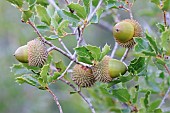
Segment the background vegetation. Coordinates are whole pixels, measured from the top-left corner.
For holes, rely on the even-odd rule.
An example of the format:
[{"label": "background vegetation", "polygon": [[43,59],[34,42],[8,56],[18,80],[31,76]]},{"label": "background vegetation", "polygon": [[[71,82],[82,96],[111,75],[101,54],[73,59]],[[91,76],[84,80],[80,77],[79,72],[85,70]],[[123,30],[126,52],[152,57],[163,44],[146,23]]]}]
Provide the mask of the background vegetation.
[{"label": "background vegetation", "polygon": [[[21,13],[7,1],[1,0],[0,3],[0,54],[0,72],[1,70],[0,79],[0,112],[5,113],[48,113],[46,112],[55,113],[59,113],[58,109],[52,96],[48,92],[38,89],[27,84],[22,85],[18,85],[15,81],[15,77],[10,68],[12,65],[18,63],[13,56],[14,51],[20,46],[25,44],[29,41],[33,39],[37,36],[33,29],[28,25],[21,22]],[[169,86],[170,79],[168,74],[167,74],[166,70],[160,70],[152,63],[150,63],[150,67],[148,69],[148,76],[143,76],[135,79],[139,80],[134,80],[125,84],[118,84],[118,87],[126,85],[127,88],[134,90],[133,86],[138,85],[142,88],[138,98],[143,97],[147,100],[146,96],[148,91],[152,92],[152,96],[150,96],[150,102],[152,102],[156,99],[160,102],[164,96]],[[161,10],[155,4],[150,2],[150,0],[136,0],[136,1],[132,9],[132,12],[135,20],[136,20],[142,25],[143,29],[148,31],[151,36],[159,40],[161,34],[156,26],[157,23],[163,23],[163,14]],[[91,112],[88,106],[81,98],[78,94],[69,95],[69,93],[73,90],[66,85],[59,81],[58,81],[50,86],[59,99],[61,105],[63,109],[64,113],[89,113]],[[112,97],[108,96],[108,95],[103,88],[106,84],[97,84],[94,88],[83,89],[82,91],[86,96],[92,98],[92,102],[97,112],[102,113],[110,113],[112,108],[119,101],[117,100],[112,101]],[[109,30],[100,26],[101,25],[92,24],[86,28],[83,34],[87,44],[94,45],[94,46],[103,47],[106,43],[113,48],[115,44],[112,34]],[[73,53],[73,49],[76,45],[75,36],[68,36],[63,39],[64,43],[68,46],[69,50]],[[115,24],[114,18],[115,14],[109,14],[101,19],[113,25]],[[129,18],[129,13],[123,10],[119,9],[118,12],[120,21],[124,19]],[[129,65],[131,60],[135,57],[141,56],[135,52],[130,51],[127,58],[125,62]],[[116,50],[115,58],[120,59],[124,53],[125,49],[121,47]],[[169,96],[168,96],[163,106],[164,112],[170,112],[170,107]],[[60,61],[58,60],[63,59],[63,55],[58,53],[54,53],[54,57],[55,61]],[[125,108],[120,112],[129,112],[129,108],[126,104],[122,107]],[[170,25],[170,13],[167,11],[167,24]],[[64,57],[64,62],[67,66],[70,60]],[[59,4],[64,7],[65,1],[59,0]],[[53,41],[57,47],[62,47],[59,42]],[[123,105],[118,105],[119,106],[111,111],[119,112],[118,108]],[[137,104],[141,105],[140,104],[140,99]],[[144,106],[148,103],[146,102]]]}]

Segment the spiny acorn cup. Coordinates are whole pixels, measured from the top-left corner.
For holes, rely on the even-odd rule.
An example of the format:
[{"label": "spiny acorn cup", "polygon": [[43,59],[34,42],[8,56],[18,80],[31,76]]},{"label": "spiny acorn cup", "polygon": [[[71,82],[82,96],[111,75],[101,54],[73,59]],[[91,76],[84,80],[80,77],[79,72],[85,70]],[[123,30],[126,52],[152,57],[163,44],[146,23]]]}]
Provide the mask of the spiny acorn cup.
[{"label": "spiny acorn cup", "polygon": [[113,35],[116,41],[116,43],[117,41],[119,45],[126,48],[132,48],[135,44],[135,42],[133,38],[136,37],[142,37],[143,34],[142,29],[139,23],[135,20],[129,19],[124,19],[126,20],[122,20],[122,21],[117,23],[113,28]]},{"label": "spiny acorn cup", "polygon": [[48,55],[47,49],[44,43],[38,39],[35,39],[30,41],[27,43],[28,44],[20,47],[16,50],[14,55],[18,61],[24,63],[28,63],[30,67],[31,66],[38,66],[40,67],[44,65],[47,59]]},{"label": "spiny acorn cup", "polygon": [[95,77],[93,76],[92,71],[90,68],[79,64],[77,64],[73,67],[72,78],[72,79],[78,86],[83,87],[92,87],[90,86],[94,85],[95,81]]},{"label": "spiny acorn cup", "polygon": [[96,80],[102,82],[108,82],[112,81],[112,79],[117,77],[126,73],[127,69],[127,66],[122,62],[118,60],[114,59],[113,59],[110,57],[109,56],[105,56],[101,61],[92,67],[93,76],[94,75]]}]

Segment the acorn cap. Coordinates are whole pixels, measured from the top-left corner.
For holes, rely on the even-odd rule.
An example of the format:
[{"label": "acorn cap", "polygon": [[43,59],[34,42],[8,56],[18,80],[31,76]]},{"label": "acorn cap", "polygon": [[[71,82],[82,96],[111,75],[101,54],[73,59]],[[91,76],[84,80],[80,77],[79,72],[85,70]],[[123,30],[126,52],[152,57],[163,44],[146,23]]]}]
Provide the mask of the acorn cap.
[{"label": "acorn cap", "polygon": [[119,45],[126,48],[132,48],[135,44],[134,39],[132,38],[137,37],[142,37],[143,33],[142,34],[142,29],[139,23],[135,20],[130,19],[126,19],[122,21],[117,23],[113,28],[113,35],[116,41],[116,43],[117,41]]},{"label": "acorn cap", "polygon": [[77,64],[73,67],[72,78],[72,79],[78,86],[83,87],[92,87],[90,86],[94,85],[95,81],[95,78],[92,74],[92,70],[89,68],[85,66],[78,64]]},{"label": "acorn cap", "polygon": [[26,45],[20,47],[15,51],[14,55],[16,59],[20,62],[24,63],[28,63],[28,50],[27,52],[28,48],[27,50],[28,46]]},{"label": "acorn cap", "polygon": [[28,47],[28,62],[30,66],[40,66],[40,67],[44,65],[47,59],[48,55],[47,49],[44,43],[38,39],[33,39],[35,40],[30,41],[27,43]]},{"label": "acorn cap", "polygon": [[105,56],[99,63],[92,67],[93,75],[94,75],[96,80],[102,82],[108,82],[112,81],[112,79],[117,77],[121,74],[125,74],[127,70],[127,69],[126,65],[122,62],[118,60],[114,59],[110,58],[112,57],[106,56]]}]

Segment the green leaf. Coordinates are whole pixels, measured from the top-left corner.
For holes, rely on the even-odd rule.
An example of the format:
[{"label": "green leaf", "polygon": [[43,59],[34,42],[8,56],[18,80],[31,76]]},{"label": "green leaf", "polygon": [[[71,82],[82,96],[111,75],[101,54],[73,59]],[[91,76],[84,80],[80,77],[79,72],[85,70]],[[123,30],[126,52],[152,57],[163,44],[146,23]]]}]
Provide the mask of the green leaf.
[{"label": "green leaf", "polygon": [[165,27],[164,24],[160,23],[157,23],[156,25],[161,33],[165,31]]},{"label": "green leaf", "polygon": [[100,55],[100,60],[104,58],[103,57],[109,53],[111,49],[110,50],[110,45],[109,47],[106,43],[105,45],[102,49],[101,56]]},{"label": "green leaf", "polygon": [[83,3],[85,7],[86,13],[87,14],[89,14],[90,8],[90,0],[83,0]]},{"label": "green leaf", "polygon": [[55,9],[51,4],[47,6],[47,12],[50,17],[54,17],[53,16],[55,12]]},{"label": "green leaf", "polygon": [[99,2],[99,0],[92,0],[92,4],[95,8],[98,4]]},{"label": "green leaf", "polygon": [[151,103],[148,108],[149,113],[150,112],[153,111],[160,105],[161,101],[160,99],[158,100],[156,100]]},{"label": "green leaf", "polygon": [[91,59],[88,57],[78,56],[77,60],[78,58],[78,61],[88,64],[92,65],[93,64]]},{"label": "green leaf", "polygon": [[87,17],[87,13],[86,12],[85,7],[84,7],[77,3],[70,3],[68,6],[69,8],[75,11],[75,12],[80,18],[85,19]]},{"label": "green leaf", "polygon": [[68,27],[69,21],[67,20],[63,20],[58,26],[58,30],[57,28],[58,32],[58,35],[62,36],[65,32],[64,29]]},{"label": "green leaf", "polygon": [[170,28],[166,30],[167,31],[162,32],[161,38],[162,44],[161,44],[164,49],[166,50],[168,55],[170,54],[170,45],[169,47],[170,43]]},{"label": "green leaf", "polygon": [[146,55],[146,56],[150,55],[148,56],[156,56],[156,54],[150,45],[149,42],[145,41],[147,40],[143,38],[134,38],[134,39],[136,43],[135,47],[134,48],[136,52],[142,53]]},{"label": "green leaf", "polygon": [[28,11],[23,11],[21,17],[24,22],[27,22],[28,20],[32,15],[33,14],[31,10],[26,10]]},{"label": "green leaf", "polygon": [[13,74],[17,76],[20,75],[28,74],[32,74],[32,71],[29,70],[24,67],[23,64],[19,63],[21,64],[13,64],[12,68],[11,66],[10,69],[11,67],[11,72],[15,73]]},{"label": "green leaf", "polygon": [[39,4],[45,7],[50,4],[48,2],[47,0],[37,0],[36,4]]},{"label": "green leaf", "polygon": [[32,86],[34,86],[42,90],[45,90],[46,88],[41,86],[37,80],[35,78],[31,77],[35,75],[25,74],[27,75],[23,75],[19,77],[16,77],[16,82],[20,84],[26,83]]},{"label": "green leaf", "polygon": [[112,95],[120,101],[124,102],[128,102],[130,99],[130,95],[127,89],[115,89],[113,90],[112,91]]},{"label": "green leaf", "polygon": [[146,38],[149,42],[149,43],[153,50],[157,53],[159,52],[158,49],[155,39],[154,40],[151,36],[150,37],[148,33],[146,33]]},{"label": "green leaf", "polygon": [[57,72],[62,73],[65,71],[66,67],[63,61],[59,61],[55,63],[55,67],[60,71]]},{"label": "green leaf", "polygon": [[95,46],[87,45],[86,47],[89,51],[90,52],[92,57],[95,59],[93,60],[99,61],[101,53],[100,50],[101,49]]},{"label": "green leaf", "polygon": [[116,84],[120,83],[120,82],[124,83],[129,81],[133,79],[134,76],[130,73],[129,75],[125,76],[121,76],[116,79],[112,80],[114,81],[109,82],[107,87],[109,88]]},{"label": "green leaf", "polygon": [[149,95],[152,93],[149,91],[145,94],[144,103],[146,110],[149,106]]},{"label": "green leaf", "polygon": [[104,10],[101,6],[96,12],[96,13],[92,18],[90,21],[92,23],[98,23],[101,15],[103,12]]},{"label": "green leaf", "polygon": [[163,113],[161,109],[156,109],[155,108],[154,113]]},{"label": "green leaf", "polygon": [[120,5],[124,5],[122,1],[112,0],[108,0],[104,3],[106,4],[106,8],[107,10],[113,8],[114,8],[118,9]]},{"label": "green leaf", "polygon": [[47,77],[49,69],[49,64],[45,65],[44,65],[41,70],[40,76],[42,77],[43,81],[43,82],[47,83]]},{"label": "green leaf", "polygon": [[131,61],[131,62],[128,67],[128,72],[133,73],[135,75],[142,76],[146,76],[147,74],[147,66],[148,60],[147,62],[145,57],[140,57],[138,58],[137,58]]},{"label": "green leaf", "polygon": [[170,0],[164,0],[163,3],[162,10],[164,11],[168,11],[170,8]]},{"label": "green leaf", "polygon": [[92,64],[92,60],[94,59],[91,54],[90,52],[86,47],[82,46],[82,47],[75,48],[76,53],[78,57],[78,60],[85,63]]},{"label": "green leaf", "polygon": [[9,2],[19,7],[20,8],[21,8],[23,4],[23,0],[6,0]]},{"label": "green leaf", "polygon": [[160,5],[160,0],[151,0],[151,2],[157,4],[155,5]]},{"label": "green leaf", "polygon": [[36,13],[37,11],[38,16],[41,20],[43,22],[47,24],[48,25],[52,24],[51,23],[51,19],[46,10],[46,8],[40,5],[38,5],[34,8],[36,8]]},{"label": "green leaf", "polygon": [[72,13],[65,10],[58,10],[58,12],[57,12],[59,16],[65,20],[67,20],[72,23],[75,22],[73,23],[78,23],[80,21],[79,17],[78,17]]},{"label": "green leaf", "polygon": [[166,63],[163,59],[159,58],[153,58],[153,62],[158,69],[162,71],[164,71],[165,70],[164,65]]},{"label": "green leaf", "polygon": [[58,36],[56,35],[50,35],[49,37],[45,37],[46,40],[54,40],[58,39]]},{"label": "green leaf", "polygon": [[[137,85],[131,89],[131,91],[132,103],[135,104],[137,102],[138,98],[139,85]],[[133,98],[132,96],[133,94]]]}]

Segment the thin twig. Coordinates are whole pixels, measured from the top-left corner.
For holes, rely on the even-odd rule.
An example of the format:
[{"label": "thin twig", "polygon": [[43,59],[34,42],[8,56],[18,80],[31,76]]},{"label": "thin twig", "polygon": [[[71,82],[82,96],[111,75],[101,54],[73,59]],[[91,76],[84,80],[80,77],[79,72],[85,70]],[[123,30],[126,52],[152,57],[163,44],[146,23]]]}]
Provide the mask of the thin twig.
[{"label": "thin twig", "polygon": [[60,112],[60,113],[64,113],[63,112],[61,105],[60,106],[59,99],[57,97],[49,87],[47,87],[47,91],[52,95],[57,105]]},{"label": "thin twig", "polygon": [[65,0],[66,4],[69,4],[69,0]]},{"label": "thin twig", "polygon": [[162,106],[165,102],[165,100],[168,96],[170,91],[170,87],[169,87],[162,100],[159,106],[157,107],[159,108],[163,107]]},{"label": "thin twig", "polygon": [[63,77],[64,77],[65,74],[69,69],[74,62],[75,61],[71,61],[65,70],[62,74],[60,74],[62,75],[57,78],[58,80]]},{"label": "thin twig", "polygon": [[[63,42],[61,38],[58,38],[58,40],[65,50],[71,57],[72,55],[72,54]],[[56,36],[57,34],[55,30],[54,29],[53,31],[55,34]]]},{"label": "thin twig", "polygon": [[127,57],[128,54],[130,50],[130,48],[127,48],[124,54],[121,59],[121,61],[124,61]]},{"label": "thin twig", "polygon": [[167,27],[167,23],[166,16],[166,11],[163,11],[164,24],[166,28]]},{"label": "thin twig", "polygon": [[61,9],[56,5],[56,4],[54,0],[48,0],[48,2],[54,6],[57,11]]},{"label": "thin twig", "polygon": [[111,58],[113,58],[118,47],[118,43],[116,41],[115,44],[111,54]]},{"label": "thin twig", "polygon": [[166,63],[164,66],[169,75],[170,75],[170,71],[167,66]]},{"label": "thin twig", "polygon": [[98,3],[98,4],[95,9],[94,9],[92,13],[90,13],[87,19],[87,22],[89,22],[92,18],[96,12],[100,7],[100,5],[101,5],[103,0],[100,0]]},{"label": "thin twig", "polygon": [[95,112],[94,108],[92,104],[85,96],[85,94],[84,96],[82,92],[77,90],[75,86],[68,81],[62,78],[60,78],[60,80],[68,85],[74,89],[74,91],[76,91],[83,99],[88,105],[92,112],[92,113],[96,113]]}]

